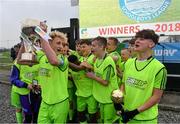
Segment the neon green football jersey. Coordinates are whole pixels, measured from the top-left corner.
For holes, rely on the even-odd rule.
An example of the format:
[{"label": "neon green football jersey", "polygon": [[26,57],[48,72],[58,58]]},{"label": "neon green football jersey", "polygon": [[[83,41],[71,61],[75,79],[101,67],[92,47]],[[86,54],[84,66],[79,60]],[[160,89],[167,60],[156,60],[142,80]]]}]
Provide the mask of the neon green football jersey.
[{"label": "neon green football jersey", "polygon": [[[16,61],[14,65],[18,68],[19,72],[19,79],[23,82],[27,84],[31,84],[33,79],[37,79],[38,75],[38,71],[39,65],[27,66],[29,65],[23,65],[17,64]],[[22,95],[25,95],[29,93],[30,91],[29,89],[25,88],[20,88],[16,86],[13,86],[12,89],[13,91]]]},{"label": "neon green football jersey", "polygon": [[[86,70],[80,70],[82,71],[74,72],[76,71],[71,72],[72,76],[76,86],[77,90],[76,89],[76,94],[77,96],[88,97],[92,95],[93,80],[87,77],[86,77],[85,73],[86,75]],[[86,61],[93,66],[93,61],[94,55],[90,54],[89,56],[85,58],[86,57],[80,57],[82,58],[78,61],[82,61],[80,62]]]},{"label": "neon green football jersey", "polygon": [[[114,57],[114,56],[118,57],[118,59],[116,63],[115,62],[116,66],[117,67],[121,69],[119,70],[122,70],[120,65],[122,61],[121,62],[121,57],[119,53],[116,51],[114,51],[110,53],[109,56]],[[119,87],[121,84],[121,78],[117,76],[117,80]]]},{"label": "neon green football jersey", "polygon": [[[130,111],[135,109],[139,107],[145,103],[152,95],[153,91],[154,88],[163,89],[161,90],[165,89],[166,79],[167,72],[163,64],[162,65],[159,61],[152,57],[148,60],[144,61],[138,61],[137,58],[128,59],[126,63],[125,64],[125,68],[122,82],[124,83],[125,87],[124,101],[124,105],[125,109]],[[156,118],[158,114],[158,108],[157,104],[147,110],[138,114],[134,119],[139,120],[150,120]]]},{"label": "neon green football jersey", "polygon": [[[93,83],[93,95],[98,102],[103,103],[112,103],[111,96],[112,91],[116,89],[118,89],[117,76],[115,63],[111,57],[107,55],[104,55],[106,56],[102,59],[99,59],[97,58],[94,65],[94,69],[95,75],[103,79],[108,81],[108,85],[106,86],[105,86],[94,80]],[[107,77],[109,74],[109,79],[107,79]]]},{"label": "neon green football jersey", "polygon": [[58,55],[57,57],[60,61],[60,59],[64,60],[64,64],[63,65],[55,66],[51,65],[48,61],[47,57],[44,55],[39,61],[40,65],[39,72],[39,81],[41,86],[42,92],[42,99],[45,103],[50,104],[55,104],[60,102],[68,98],[68,92],[67,88],[68,84],[67,85],[68,81],[68,62],[67,58],[62,55]]},{"label": "neon green football jersey", "polygon": [[119,65],[121,62],[121,58],[120,54],[116,51],[114,51],[110,53],[109,56],[114,57],[112,56],[117,56],[118,58],[117,63],[116,61],[116,65]]}]

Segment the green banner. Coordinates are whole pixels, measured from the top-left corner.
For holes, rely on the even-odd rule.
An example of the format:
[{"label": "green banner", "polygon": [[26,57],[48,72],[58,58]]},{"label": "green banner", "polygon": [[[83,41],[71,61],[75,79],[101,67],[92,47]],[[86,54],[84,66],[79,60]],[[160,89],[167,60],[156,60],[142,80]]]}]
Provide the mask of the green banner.
[{"label": "green banner", "polygon": [[[85,28],[96,27],[105,26],[120,25],[131,24],[144,23],[165,22],[176,21],[180,21],[180,0],[79,0],[80,14],[80,28]],[[143,12],[144,10],[144,18],[146,17],[148,18],[148,15],[155,13],[148,19],[144,20],[137,20],[138,16],[135,17],[136,14],[141,16],[143,15],[143,13],[140,15],[140,12]],[[133,8],[138,8],[137,12],[135,13],[135,9]],[[155,6],[154,8],[152,7]]]}]

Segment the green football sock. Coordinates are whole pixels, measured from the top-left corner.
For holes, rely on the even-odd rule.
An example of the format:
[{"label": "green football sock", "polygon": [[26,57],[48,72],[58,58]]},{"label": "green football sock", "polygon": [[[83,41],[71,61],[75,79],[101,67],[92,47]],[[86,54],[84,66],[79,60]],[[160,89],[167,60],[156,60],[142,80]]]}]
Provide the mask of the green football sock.
[{"label": "green football sock", "polygon": [[18,124],[22,124],[23,119],[22,112],[16,112],[16,116],[17,122]]}]

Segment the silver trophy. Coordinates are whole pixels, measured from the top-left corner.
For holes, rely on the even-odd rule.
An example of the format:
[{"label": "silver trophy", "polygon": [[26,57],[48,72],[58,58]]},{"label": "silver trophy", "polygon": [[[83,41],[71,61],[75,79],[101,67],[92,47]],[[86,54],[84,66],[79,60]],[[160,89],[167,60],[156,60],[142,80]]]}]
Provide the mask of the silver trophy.
[{"label": "silver trophy", "polygon": [[22,52],[21,59],[20,61],[25,61],[34,62],[35,60],[35,47],[34,49],[33,44],[24,33],[23,34],[22,32],[20,37],[23,39],[24,49],[25,47],[25,51],[23,54]]},{"label": "silver trophy", "polygon": [[40,43],[40,38],[39,36],[35,31],[36,26],[41,26],[42,24],[43,23],[37,20],[31,19],[27,19],[23,22],[21,30],[21,36],[19,36],[23,39],[24,49],[25,47],[25,52],[21,54],[20,62],[30,63],[31,64],[35,64],[37,63],[36,58],[36,56],[35,51],[40,48],[38,46]]}]

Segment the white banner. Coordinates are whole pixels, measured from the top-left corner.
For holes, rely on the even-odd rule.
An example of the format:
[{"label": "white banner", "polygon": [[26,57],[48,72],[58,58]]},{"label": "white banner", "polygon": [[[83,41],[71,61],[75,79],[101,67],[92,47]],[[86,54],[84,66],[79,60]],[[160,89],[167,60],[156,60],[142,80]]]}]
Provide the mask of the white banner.
[{"label": "white banner", "polygon": [[86,39],[87,38],[93,38],[98,36],[109,37],[127,37],[134,36],[137,31],[144,29],[150,29],[154,30],[157,34],[161,35],[180,35],[180,21],[176,21],[172,22],[163,22],[151,23],[147,23],[141,24],[143,23],[137,24],[120,25],[114,26],[110,26],[86,28],[80,28],[80,38]]}]

